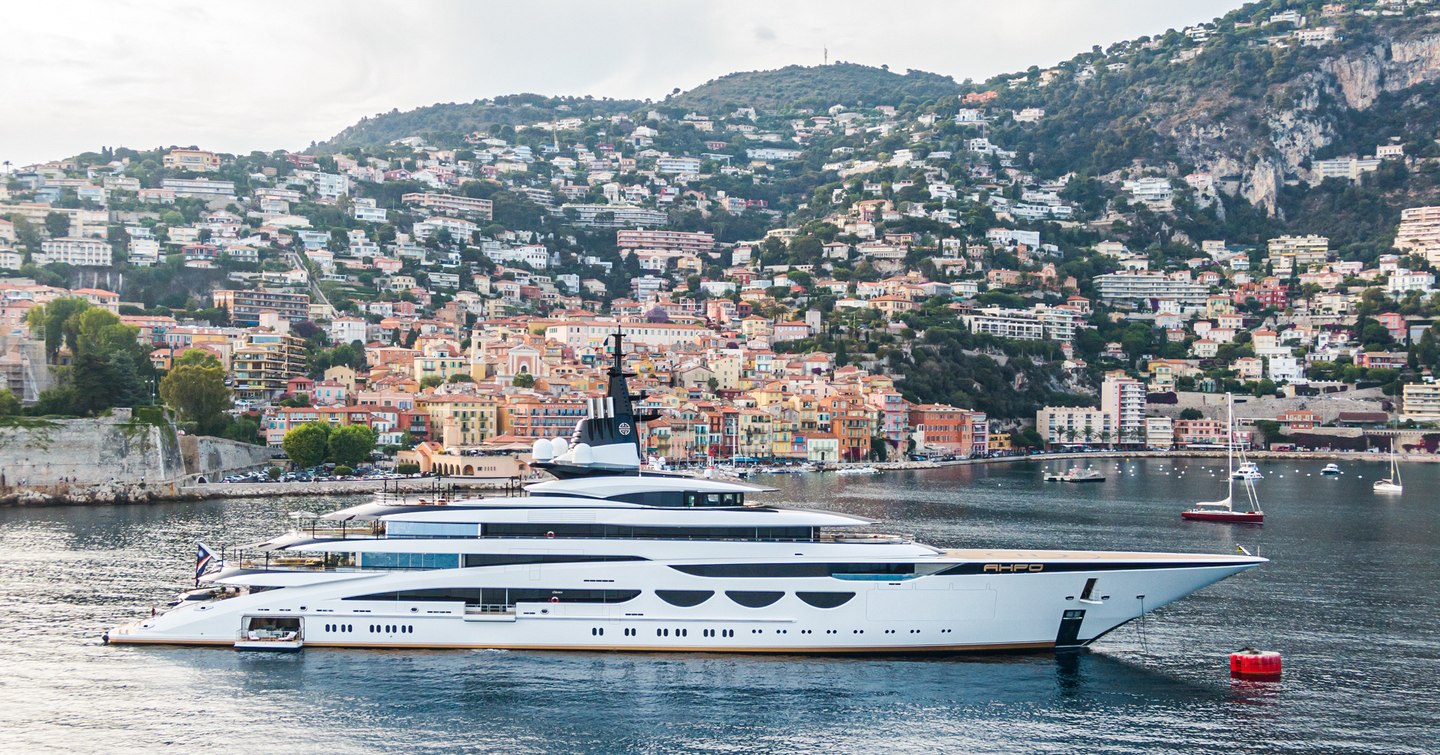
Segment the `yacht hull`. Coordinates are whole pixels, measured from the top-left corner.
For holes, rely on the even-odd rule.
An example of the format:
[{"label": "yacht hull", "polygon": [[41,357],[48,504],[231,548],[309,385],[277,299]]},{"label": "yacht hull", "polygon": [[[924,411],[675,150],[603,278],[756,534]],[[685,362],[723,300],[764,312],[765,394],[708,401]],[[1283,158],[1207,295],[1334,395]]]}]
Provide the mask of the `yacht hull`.
[{"label": "yacht hull", "polygon": [[1211,511],[1197,511],[1192,510],[1182,512],[1181,516],[1186,520],[1250,524],[1263,524],[1264,518],[1263,513],[1253,512]]},{"label": "yacht hull", "polygon": [[[107,633],[107,643],[233,646],[236,630],[246,619],[261,616],[301,617],[306,648],[409,648],[658,652],[875,654],[1041,651],[1084,646],[1144,613],[1265,561],[1249,557],[1170,554],[1185,561],[1152,564],[1118,559],[1085,564],[1081,553],[1068,555],[1065,561],[1043,561],[1044,552],[999,553],[984,561],[954,562],[965,574],[893,578],[716,579],[684,575],[659,565],[617,568],[601,577],[601,570],[546,566],[546,582],[557,586],[601,579],[620,589],[633,584],[640,595],[623,603],[521,602],[504,611],[479,611],[454,602],[354,600],[354,595],[404,589],[415,575],[388,575],[365,580],[362,594],[352,584],[320,583],[306,587],[290,587],[181,607]],[[714,593],[698,605],[678,608],[660,599],[651,587]],[[735,603],[732,594],[781,593],[780,597],[765,607],[751,608]],[[839,607],[819,608],[801,598],[819,593],[850,596]],[[513,583],[523,570],[485,577],[494,584]],[[449,579],[456,584],[475,584],[463,568]],[[427,572],[426,585],[437,585],[437,572]]]}]

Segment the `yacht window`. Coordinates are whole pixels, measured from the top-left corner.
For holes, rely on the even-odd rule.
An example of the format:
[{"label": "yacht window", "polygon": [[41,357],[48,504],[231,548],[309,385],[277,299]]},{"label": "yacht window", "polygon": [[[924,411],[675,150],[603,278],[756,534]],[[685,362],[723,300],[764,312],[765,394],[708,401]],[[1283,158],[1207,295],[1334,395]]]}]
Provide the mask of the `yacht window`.
[{"label": "yacht window", "polygon": [[463,566],[474,567],[552,563],[599,562],[630,561],[641,561],[649,560],[638,556],[614,555],[579,555],[505,554],[463,554]]},{"label": "yacht window", "polygon": [[452,588],[433,588],[375,593],[348,597],[343,600],[362,601],[399,601],[462,602],[468,605],[513,605],[519,602],[549,602],[553,600],[560,602],[591,603],[624,603],[639,596],[640,590],[608,590],[556,588]]},{"label": "yacht window", "polygon": [[692,590],[655,590],[656,595],[665,602],[678,607],[694,607],[704,602],[714,595],[714,591]]},{"label": "yacht window", "polygon": [[723,527],[638,526],[599,524],[539,523],[497,523],[484,525],[484,535],[488,537],[573,538],[746,540],[815,541],[816,529],[809,527]]},{"label": "yacht window", "polygon": [[720,578],[745,577],[780,578],[833,576],[839,578],[861,579],[914,574],[916,566],[912,563],[742,563],[738,564],[702,564],[670,565],[673,569],[695,576]]},{"label": "yacht window", "polygon": [[361,552],[360,556],[362,568],[394,569],[441,569],[458,568],[460,564],[460,554],[387,553],[383,552]]},{"label": "yacht window", "polygon": [[768,606],[778,601],[785,593],[777,591],[726,591],[726,596],[739,605],[752,608],[760,608]]},{"label": "yacht window", "polygon": [[814,607],[825,609],[836,608],[848,602],[856,595],[852,592],[797,592],[796,595],[804,602]]},{"label": "yacht window", "polygon": [[473,538],[479,536],[479,525],[475,523],[446,523],[403,521],[388,521],[386,528],[386,536],[391,539],[410,538]]}]

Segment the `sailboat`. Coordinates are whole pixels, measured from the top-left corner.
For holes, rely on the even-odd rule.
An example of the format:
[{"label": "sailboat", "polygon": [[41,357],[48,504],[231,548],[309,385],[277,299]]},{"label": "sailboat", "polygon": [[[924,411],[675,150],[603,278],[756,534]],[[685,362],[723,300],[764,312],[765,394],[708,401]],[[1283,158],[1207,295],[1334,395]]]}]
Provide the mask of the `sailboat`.
[{"label": "sailboat", "polygon": [[1380,494],[1399,494],[1403,492],[1403,485],[1400,473],[1396,451],[1397,435],[1390,438],[1390,477],[1375,480],[1372,486],[1374,492]]},{"label": "sailboat", "polygon": [[1227,472],[1226,476],[1227,496],[1219,501],[1198,502],[1191,508],[1181,513],[1185,520],[1263,524],[1264,514],[1259,508],[1254,487],[1248,480],[1241,485],[1246,492],[1248,511],[1236,511],[1234,504],[1234,490],[1236,475],[1234,463],[1235,438],[1233,414],[1233,401],[1231,395],[1227,393]]}]

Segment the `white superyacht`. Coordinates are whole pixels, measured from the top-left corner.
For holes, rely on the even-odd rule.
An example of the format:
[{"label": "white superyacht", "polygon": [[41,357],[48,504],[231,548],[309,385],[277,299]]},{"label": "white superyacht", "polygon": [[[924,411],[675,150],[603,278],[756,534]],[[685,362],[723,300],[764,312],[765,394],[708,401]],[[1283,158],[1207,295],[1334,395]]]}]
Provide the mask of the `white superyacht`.
[{"label": "white superyacht", "polygon": [[769,488],[714,479],[641,473],[636,427],[617,335],[607,397],[594,400],[570,440],[536,441],[535,463],[560,479],[528,485],[524,495],[441,502],[370,502],[325,515],[310,525],[251,547],[250,554],[223,564],[202,546],[196,567],[197,590],[186,593],[168,610],[106,632],[106,642],[221,646],[255,650],[297,650],[303,647],[436,648],[781,653],[934,653],[1081,648],[1140,615],[1265,561],[1258,557],[1179,553],[940,549],[897,535],[872,533],[868,519],[824,511],[770,507],[757,500]]}]

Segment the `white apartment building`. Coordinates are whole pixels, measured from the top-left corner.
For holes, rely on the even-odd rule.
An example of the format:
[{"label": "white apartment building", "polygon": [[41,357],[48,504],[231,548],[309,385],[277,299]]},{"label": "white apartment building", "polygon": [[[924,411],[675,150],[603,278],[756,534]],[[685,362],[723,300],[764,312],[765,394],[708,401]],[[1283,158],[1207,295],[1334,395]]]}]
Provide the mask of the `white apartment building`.
[{"label": "white apartment building", "polygon": [[[445,194],[417,192],[403,194],[401,198],[402,203],[416,205],[438,212],[478,218],[484,220],[493,219],[493,204],[492,200]],[[545,192],[547,200],[544,204],[549,205],[549,192]]]},{"label": "white apartment building", "polygon": [[108,242],[95,239],[70,237],[42,241],[41,250],[36,261],[41,264],[65,264],[77,266],[108,266],[112,264],[111,246]]},{"label": "white apartment building", "polygon": [[1378,169],[1382,160],[1378,158],[1360,158],[1353,156],[1326,160],[1317,160],[1312,163],[1312,169],[1317,181],[1322,181],[1328,178],[1339,178],[1353,181],[1358,180],[1363,173],[1372,172]]},{"label": "white apartment building", "polygon": [[575,225],[618,229],[630,227],[662,227],[668,224],[668,216],[665,212],[631,205],[619,204],[602,205],[598,204],[566,204],[561,206],[561,211],[568,216],[573,213]]},{"label": "white apartment building", "polygon": [[386,210],[377,206],[374,198],[362,198],[354,199],[352,211],[354,217],[363,222],[374,222],[383,223],[387,221],[388,215]]},{"label": "white apartment building", "polygon": [[159,262],[160,246],[158,240],[152,237],[139,237],[130,239],[127,252],[127,259],[130,264],[137,266],[151,266]]},{"label": "white apartment building", "polygon": [[479,231],[479,225],[466,220],[439,216],[435,216],[416,223],[413,228],[414,236],[421,241],[425,241],[433,234],[443,230],[447,231],[454,240],[468,242],[475,233]]},{"label": "white apartment building", "polygon": [[656,168],[660,174],[699,174],[701,166],[701,159],[692,157],[682,157],[664,156],[657,159]]},{"label": "white apartment building", "polygon": [[357,317],[339,317],[332,320],[328,328],[328,334],[333,344],[349,344],[355,341],[366,342],[368,321]]},{"label": "white apartment building", "polygon": [[1168,209],[1172,206],[1174,190],[1168,178],[1160,177],[1146,177],[1138,179],[1126,181],[1122,184],[1124,190],[1131,195],[1134,200],[1156,209]]},{"label": "white apartment building", "polygon": [[348,195],[350,190],[350,180],[348,175],[340,174],[329,174],[324,172],[315,174],[314,187],[317,195],[323,199],[336,199],[341,196]]},{"label": "white apartment building", "polygon": [[1440,422],[1440,383],[1414,383],[1404,385],[1402,391],[1402,418],[1419,422]]},{"label": "white apartment building", "polygon": [[547,269],[550,261],[550,252],[542,245],[531,245],[513,248],[494,248],[488,247],[483,250],[483,254],[488,258],[499,263],[524,263],[535,269]]},{"label": "white apartment building", "polygon": [[1387,288],[1390,293],[1402,296],[1410,291],[1429,292],[1435,288],[1435,274],[1422,271],[1412,271],[1401,268],[1392,273],[1388,281]]},{"label": "white apartment building", "polygon": [[961,320],[972,333],[982,333],[1015,340],[1049,340],[1068,343],[1073,341],[1079,317],[1078,311],[1068,307],[1050,307],[1038,305],[1031,311],[991,307],[981,308],[961,316]]},{"label": "white apartment building", "polygon": [[1107,442],[1117,439],[1111,415],[1096,407],[1046,407],[1037,412],[1036,429],[1048,446],[1082,443]]},{"label": "white apartment building", "polygon": [[765,161],[782,161],[796,159],[802,154],[802,150],[779,148],[751,148],[747,150],[747,157],[752,160]]},{"label": "white apartment building", "polygon": [[1146,419],[1145,415],[1147,390],[1144,383],[1124,375],[1112,375],[1106,377],[1101,386],[1101,409],[1109,415],[1116,434],[1115,441],[1121,443],[1140,443],[1146,436]]},{"label": "white apartment building", "polygon": [[1145,427],[1145,445],[1149,448],[1161,450],[1170,450],[1174,444],[1174,433],[1173,420],[1168,417],[1147,417]]},{"label": "white apartment building", "polygon": [[1440,264],[1440,206],[1424,206],[1403,209],[1395,241],[1395,248],[1403,252],[1423,255],[1433,264]]},{"label": "white apartment building", "polygon": [[205,179],[189,179],[167,178],[162,181],[162,189],[173,191],[176,197],[209,198],[233,198],[235,194],[234,182]]},{"label": "white apartment building", "polygon": [[1275,271],[1288,271],[1296,265],[1314,265],[1326,262],[1330,257],[1328,237],[1313,235],[1302,236],[1283,236],[1270,239],[1267,244],[1267,257]]},{"label": "white apartment building", "polygon": [[1175,302],[1183,309],[1203,309],[1208,293],[1208,287],[1189,280],[1173,279],[1159,272],[1135,272],[1130,273],[1116,273],[1097,276],[1092,280],[1099,297],[1109,303],[1147,304],[1153,301],[1170,300]]},{"label": "white apartment building", "polygon": [[621,249],[655,249],[678,250],[694,254],[704,254],[714,250],[715,243],[713,235],[708,233],[637,229],[623,229],[617,231],[617,246]]},{"label": "white apartment building", "polygon": [[712,333],[705,326],[674,323],[630,323],[618,324],[614,321],[567,321],[548,325],[545,338],[565,344],[575,349],[603,347],[604,341],[618,330],[623,332],[626,340],[656,348],[666,348],[698,342]]}]

